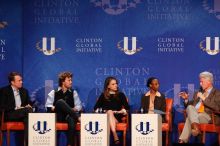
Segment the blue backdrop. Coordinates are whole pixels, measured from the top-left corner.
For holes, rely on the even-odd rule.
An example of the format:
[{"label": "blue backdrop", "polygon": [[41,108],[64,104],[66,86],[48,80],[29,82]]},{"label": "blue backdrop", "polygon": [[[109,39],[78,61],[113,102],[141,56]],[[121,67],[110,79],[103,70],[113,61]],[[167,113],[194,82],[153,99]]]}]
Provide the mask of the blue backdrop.
[{"label": "blue backdrop", "polygon": [[[120,88],[128,96],[132,111],[139,108],[141,95],[147,90],[146,85],[146,79],[152,76],[159,78],[161,92],[165,93],[167,97],[174,99],[174,127],[183,119],[181,112],[183,107],[177,93],[183,89],[189,90],[190,96],[199,87],[198,74],[203,71],[211,71],[214,75],[214,83],[215,87],[220,88],[220,62],[219,45],[220,15],[220,0],[164,0],[78,0],[1,0],[0,5],[0,25],[0,45],[0,85],[7,85],[7,74],[11,71],[17,71],[22,72],[24,80],[24,86],[29,90],[32,100],[36,100],[39,111],[43,112],[45,101],[50,90],[57,87],[57,77],[60,72],[65,71],[71,71],[74,75],[73,83],[74,87],[78,92],[82,100],[84,107],[87,112],[91,112],[96,100],[103,88],[104,79],[108,76],[114,76],[118,78]],[[177,136],[174,128],[173,140],[177,142]]]}]

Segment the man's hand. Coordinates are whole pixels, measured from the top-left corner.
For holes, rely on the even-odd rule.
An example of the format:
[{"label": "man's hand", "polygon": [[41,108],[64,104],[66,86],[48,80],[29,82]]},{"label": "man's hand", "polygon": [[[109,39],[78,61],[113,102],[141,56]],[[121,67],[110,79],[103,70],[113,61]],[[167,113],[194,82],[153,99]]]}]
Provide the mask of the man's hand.
[{"label": "man's hand", "polygon": [[25,107],[16,107],[15,110],[21,109]]},{"label": "man's hand", "polygon": [[114,113],[119,114],[121,114],[126,115],[127,113],[125,109],[121,109],[120,111],[114,111]]},{"label": "man's hand", "polygon": [[204,101],[206,97],[204,96],[205,95],[200,92],[198,92],[197,95],[198,98],[202,99],[202,101]]},{"label": "man's hand", "polygon": [[185,100],[188,100],[189,94],[188,94],[185,92],[181,92],[180,91],[179,96]]},{"label": "man's hand", "polygon": [[79,111],[75,108],[73,108],[71,109],[75,112],[77,112]]},{"label": "man's hand", "polygon": [[24,107],[28,108],[32,108],[33,107],[29,104]]}]

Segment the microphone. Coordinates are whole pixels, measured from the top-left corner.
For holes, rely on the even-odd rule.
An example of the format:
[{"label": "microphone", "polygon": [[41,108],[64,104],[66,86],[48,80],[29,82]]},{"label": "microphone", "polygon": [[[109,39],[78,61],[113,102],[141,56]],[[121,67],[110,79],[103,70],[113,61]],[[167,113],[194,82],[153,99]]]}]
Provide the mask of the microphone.
[{"label": "microphone", "polygon": [[200,86],[199,90],[197,91],[203,93],[204,93],[204,91],[202,87]]},{"label": "microphone", "polygon": [[[200,86],[198,91],[197,92],[198,95],[199,92],[203,94],[205,92],[201,86]],[[200,98],[197,94],[196,98],[194,99]]]}]

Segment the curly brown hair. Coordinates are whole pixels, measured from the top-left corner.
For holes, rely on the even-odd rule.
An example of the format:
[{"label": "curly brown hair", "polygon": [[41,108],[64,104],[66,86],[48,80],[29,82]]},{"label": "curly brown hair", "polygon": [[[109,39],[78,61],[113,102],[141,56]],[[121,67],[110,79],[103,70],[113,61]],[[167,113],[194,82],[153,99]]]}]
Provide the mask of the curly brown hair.
[{"label": "curly brown hair", "polygon": [[61,72],[58,77],[58,83],[60,87],[61,87],[66,78],[72,78],[73,74],[70,72]]}]

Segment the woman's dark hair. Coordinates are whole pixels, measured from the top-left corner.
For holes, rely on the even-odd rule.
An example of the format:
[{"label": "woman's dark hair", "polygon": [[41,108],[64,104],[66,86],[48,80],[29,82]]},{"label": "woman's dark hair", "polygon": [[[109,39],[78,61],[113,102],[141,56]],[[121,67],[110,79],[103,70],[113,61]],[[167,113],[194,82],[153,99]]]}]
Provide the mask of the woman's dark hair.
[{"label": "woman's dark hair", "polygon": [[[111,76],[109,77],[108,77],[105,79],[103,93],[104,93],[104,97],[106,98],[110,98],[108,97],[110,96],[108,86],[112,80],[115,80],[118,85],[118,82],[116,78]],[[118,89],[116,92],[117,93],[113,95],[116,97],[117,97],[118,93]]]},{"label": "woman's dark hair", "polygon": [[156,77],[150,77],[149,79],[148,77],[147,84],[147,85],[145,86],[150,87],[150,83],[151,84],[153,80],[157,79],[158,80]]}]

